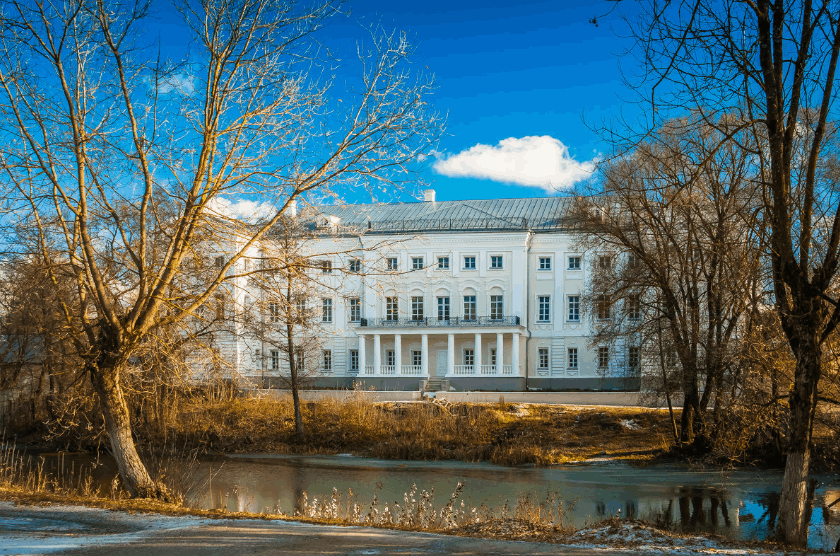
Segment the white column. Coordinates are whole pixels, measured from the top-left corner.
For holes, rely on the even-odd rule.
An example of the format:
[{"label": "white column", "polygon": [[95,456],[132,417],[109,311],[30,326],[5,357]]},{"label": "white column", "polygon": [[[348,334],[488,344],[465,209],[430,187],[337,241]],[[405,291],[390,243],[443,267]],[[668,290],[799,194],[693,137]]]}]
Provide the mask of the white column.
[{"label": "white column", "polygon": [[375,375],[379,375],[381,372],[381,334],[374,334],[374,343],[373,366],[374,364],[373,373]]},{"label": "white column", "polygon": [[395,348],[394,352],[395,360],[395,372],[397,375],[401,374],[402,353],[401,350],[401,335],[396,333],[395,338]]},{"label": "white column", "polygon": [[497,374],[502,374],[503,370],[503,361],[504,357],[503,342],[503,333],[497,333],[496,348],[496,370]]},{"label": "white column", "polygon": [[448,334],[448,356],[447,375],[454,375],[454,368],[455,346],[455,334]]},{"label": "white column", "polygon": [[422,334],[421,339],[421,375],[428,377],[429,375],[429,370],[428,357],[429,353],[428,346],[428,334]]},{"label": "white column", "polygon": [[482,356],[481,333],[475,333],[474,360],[474,372],[477,374],[481,374]]},{"label": "white column", "polygon": [[519,333],[515,332],[512,335],[512,371],[514,376],[520,376],[520,337]]},{"label": "white column", "polygon": [[366,341],[365,337],[360,335],[359,338],[359,346],[358,350],[359,354],[359,374],[365,374],[366,370]]}]

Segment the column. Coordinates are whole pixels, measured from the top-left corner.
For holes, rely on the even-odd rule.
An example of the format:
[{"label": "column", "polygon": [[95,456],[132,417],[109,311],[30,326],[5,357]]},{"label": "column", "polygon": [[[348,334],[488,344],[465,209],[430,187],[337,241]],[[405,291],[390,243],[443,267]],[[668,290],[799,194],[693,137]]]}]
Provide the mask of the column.
[{"label": "column", "polygon": [[481,334],[476,332],[475,336],[474,357],[474,374],[481,374],[482,356]]},{"label": "column", "polygon": [[381,375],[381,336],[380,334],[374,334],[374,343],[373,366],[374,364],[373,373],[375,375]]},{"label": "column", "polygon": [[503,341],[503,333],[497,333],[496,337],[496,370],[497,374],[503,374],[503,362],[504,358]]},{"label": "column", "polygon": [[454,375],[454,369],[455,347],[455,334],[448,334],[448,354],[447,375]]},{"label": "column", "polygon": [[429,375],[429,370],[428,357],[429,353],[428,346],[428,334],[422,334],[421,339],[421,375],[428,377]]},{"label": "column", "polygon": [[359,338],[359,346],[358,350],[359,354],[359,374],[365,374],[366,370],[366,347],[365,345],[366,341],[365,337],[360,335]]},{"label": "column", "polygon": [[520,376],[520,335],[517,331],[512,334],[512,371],[514,376]]},{"label": "column", "polygon": [[402,354],[401,349],[401,335],[396,333],[395,338],[395,348],[394,352],[395,360],[395,373],[400,376],[401,373]]}]

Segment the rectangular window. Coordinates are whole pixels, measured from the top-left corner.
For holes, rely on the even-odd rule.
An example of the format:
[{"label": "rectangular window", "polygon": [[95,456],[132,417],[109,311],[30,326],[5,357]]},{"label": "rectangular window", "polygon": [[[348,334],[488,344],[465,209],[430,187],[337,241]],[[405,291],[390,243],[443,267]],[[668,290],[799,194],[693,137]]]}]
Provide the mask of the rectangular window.
[{"label": "rectangular window", "polygon": [[421,366],[422,364],[422,352],[420,351],[413,350],[412,353],[412,365],[415,366]]},{"label": "rectangular window", "polygon": [[601,369],[605,369],[609,367],[610,353],[609,347],[602,346],[598,348],[598,367]]},{"label": "rectangular window", "polygon": [[490,295],[490,320],[501,320],[503,317],[503,296],[499,295]]},{"label": "rectangular window", "polygon": [[547,271],[551,270],[551,257],[539,257],[538,270],[543,271]]},{"label": "rectangular window", "polygon": [[350,371],[359,371],[359,353],[358,349],[350,349],[349,352],[349,367]]},{"label": "rectangular window", "polygon": [[216,308],[215,317],[218,320],[224,320],[226,313],[226,303],[225,296],[220,295],[215,297],[215,310]]},{"label": "rectangular window", "polygon": [[630,346],[628,349],[628,369],[631,374],[638,374],[640,370],[640,348],[637,346]]},{"label": "rectangular window", "polygon": [[387,265],[387,270],[394,271],[398,270],[398,259],[395,257],[390,257],[386,259]]},{"label": "rectangular window", "polygon": [[627,315],[630,320],[636,321],[641,319],[641,304],[639,295],[633,295],[628,298],[627,303]]},{"label": "rectangular window", "polygon": [[607,320],[611,318],[611,303],[610,296],[605,294],[601,294],[597,296],[597,318],[600,320]]},{"label": "rectangular window", "polygon": [[295,301],[295,306],[296,316],[298,320],[303,320],[306,315],[306,298],[300,298]]},{"label": "rectangular window", "polygon": [[568,298],[568,321],[573,322],[580,322],[580,295],[569,295]]},{"label": "rectangular window", "polygon": [[397,297],[386,297],[386,321],[394,321],[398,320],[398,304]]},{"label": "rectangular window", "polygon": [[358,259],[351,259],[349,263],[349,271],[352,273],[359,273],[361,270],[361,261]]},{"label": "rectangular window", "polygon": [[411,319],[414,321],[420,321],[424,319],[424,298],[421,296],[413,296],[411,299]]},{"label": "rectangular window", "polygon": [[550,322],[551,318],[550,296],[538,296],[538,311],[537,322],[541,322],[543,323]]},{"label": "rectangular window", "polygon": [[332,372],[332,357],[331,350],[323,350],[322,361],[322,371],[327,372]]},{"label": "rectangular window", "polygon": [[491,255],[490,260],[490,269],[503,269],[503,255]]},{"label": "rectangular window", "polygon": [[465,366],[474,367],[474,349],[463,349],[463,363]]},{"label": "rectangular window", "polygon": [[567,367],[570,370],[578,370],[578,348],[568,348]]},{"label": "rectangular window", "polygon": [[630,269],[637,269],[639,266],[639,260],[636,254],[632,253],[629,253],[627,257],[627,267]]},{"label": "rectangular window", "polygon": [[305,370],[305,364],[304,351],[300,348],[295,351],[295,360],[296,368],[299,372]]},{"label": "rectangular window", "polygon": [[281,313],[280,304],[274,300],[269,303],[269,321],[272,323],[279,323],[281,320]]},{"label": "rectangular window", "polygon": [[538,368],[545,370],[549,368],[549,348],[545,347],[539,347],[538,350]]},{"label": "rectangular window", "polygon": [[568,256],[568,270],[575,270],[573,271],[581,270],[581,256]]},{"label": "rectangular window", "polygon": [[447,256],[442,256],[437,258],[438,261],[437,266],[438,270],[449,270],[450,268],[449,257]]},{"label": "rectangular window", "polygon": [[321,262],[321,269],[322,273],[331,273],[332,271],[332,262],[328,260],[326,260]]},{"label": "rectangular window", "polygon": [[476,256],[465,256],[463,259],[463,270],[472,270],[476,269]]},{"label": "rectangular window", "polygon": [[386,365],[389,366],[395,366],[395,352],[392,350],[387,350],[386,353]]},{"label": "rectangular window", "polygon": [[361,306],[359,298],[349,298],[349,321],[355,323],[360,322],[361,318]]},{"label": "rectangular window", "polygon": [[450,297],[437,297],[437,317],[439,321],[448,321],[450,318]]},{"label": "rectangular window", "polygon": [[280,357],[279,350],[270,350],[270,366],[271,370],[278,370],[280,366]]},{"label": "rectangular window", "polygon": [[477,319],[477,304],[475,295],[464,295],[464,319],[472,321]]},{"label": "rectangular window", "polygon": [[331,323],[333,319],[333,315],[332,298],[324,298],[322,301],[322,323]]},{"label": "rectangular window", "polygon": [[423,257],[412,257],[412,269],[415,270],[420,270],[424,268],[424,261]]},{"label": "rectangular window", "polygon": [[490,361],[490,365],[495,366],[496,364],[496,348],[491,348],[489,349]]},{"label": "rectangular window", "polygon": [[605,271],[610,269],[612,265],[612,257],[608,255],[602,255],[598,257],[598,265],[599,269]]},{"label": "rectangular window", "polygon": [[216,257],[215,258],[215,265],[218,270],[220,270],[224,267],[225,263],[225,257],[223,256],[218,256]]}]

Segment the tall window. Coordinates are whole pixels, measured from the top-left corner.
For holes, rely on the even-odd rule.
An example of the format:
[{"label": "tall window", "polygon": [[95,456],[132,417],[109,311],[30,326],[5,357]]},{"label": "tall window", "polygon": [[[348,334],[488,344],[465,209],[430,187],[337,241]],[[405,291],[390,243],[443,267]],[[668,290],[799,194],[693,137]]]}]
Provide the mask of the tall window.
[{"label": "tall window", "polygon": [[598,367],[601,369],[606,369],[609,367],[610,353],[609,347],[602,346],[598,348]]},{"label": "tall window", "polygon": [[386,259],[387,266],[387,270],[394,271],[398,270],[398,259],[395,257],[390,257]]},{"label": "tall window", "polygon": [[503,269],[503,255],[491,255],[490,260],[490,269]]},{"label": "tall window", "polygon": [[472,270],[476,269],[476,256],[464,256],[463,261],[464,261],[463,268],[465,270]]},{"label": "tall window", "polygon": [[551,318],[550,296],[538,296],[538,312],[537,321],[545,323],[550,322]]},{"label": "tall window", "polygon": [[437,259],[438,261],[437,266],[438,270],[449,270],[450,268],[449,256],[441,256]]},{"label": "tall window", "polygon": [[465,320],[477,320],[477,304],[475,295],[465,295],[463,299],[464,303],[464,316],[463,314]]},{"label": "tall window", "polygon": [[637,269],[639,266],[639,260],[636,254],[632,253],[629,253],[627,257],[627,267],[630,269]]},{"label": "tall window", "polygon": [[281,311],[280,304],[276,301],[271,301],[269,304],[269,321],[272,323],[277,323],[281,321]]},{"label": "tall window", "polygon": [[538,270],[542,271],[546,271],[551,270],[551,258],[549,257],[539,257],[539,259]]},{"label": "tall window", "polygon": [[537,356],[538,364],[538,368],[544,370],[549,369],[549,348],[545,347],[539,347]]},{"label": "tall window", "polygon": [[333,313],[332,298],[324,298],[322,301],[322,323],[331,323],[333,320]]},{"label": "tall window", "polygon": [[424,268],[424,261],[423,257],[412,257],[412,269],[415,270],[420,270]]},{"label": "tall window", "polygon": [[392,350],[387,350],[386,353],[386,365],[389,366],[394,366],[396,365],[395,361],[395,352]]},{"label": "tall window", "polygon": [[359,371],[359,351],[356,349],[350,349],[349,352],[349,367],[350,371]]},{"label": "tall window", "polygon": [[224,267],[225,263],[225,257],[223,256],[218,256],[216,257],[215,258],[215,265],[218,270],[220,270]]},{"label": "tall window", "polygon": [[306,311],[306,298],[298,298],[295,302],[295,308],[297,319],[301,320],[305,317]]},{"label": "tall window", "polygon": [[599,269],[604,270],[609,270],[612,265],[612,257],[608,255],[602,255],[598,257],[598,265]]},{"label": "tall window", "polygon": [[295,360],[296,368],[299,372],[305,370],[305,360],[304,353],[303,349],[298,348],[295,353]]},{"label": "tall window", "polygon": [[450,297],[437,297],[437,317],[439,321],[448,321],[450,318]]},{"label": "tall window", "polygon": [[572,322],[576,322],[580,321],[580,295],[569,295],[568,298],[568,320]]},{"label": "tall window", "polygon": [[270,368],[273,370],[278,370],[280,366],[280,359],[279,350],[270,350]]},{"label": "tall window", "polygon": [[412,365],[415,366],[421,366],[422,364],[422,351],[413,350],[412,353]]},{"label": "tall window", "polygon": [[568,270],[575,270],[573,271],[581,270],[581,256],[568,256]]},{"label": "tall window", "polygon": [[349,318],[350,322],[360,322],[361,318],[361,307],[359,298],[349,298]]},{"label": "tall window", "polygon": [[398,320],[398,304],[397,297],[394,296],[390,297],[386,297],[386,321],[394,321]]},{"label": "tall window", "polygon": [[322,359],[322,372],[332,372],[332,357],[331,350],[323,350]]},{"label": "tall window", "polygon": [[349,263],[349,271],[352,273],[359,273],[361,270],[361,261],[358,259],[351,259]]},{"label": "tall window", "polygon": [[640,370],[640,348],[637,346],[630,346],[628,349],[628,369],[631,374],[638,374]]},{"label": "tall window", "polygon": [[424,319],[424,300],[422,296],[413,296],[411,299],[411,318],[415,321],[419,321]]},{"label": "tall window", "polygon": [[495,366],[496,364],[496,348],[491,348],[489,349],[490,361],[490,365]]},{"label": "tall window", "polygon": [[628,298],[627,303],[627,315],[630,320],[641,320],[641,304],[639,295],[633,295]]},{"label": "tall window", "polygon": [[503,295],[490,295],[490,320],[501,320],[503,317]]},{"label": "tall window", "polygon": [[611,313],[611,306],[610,297],[606,294],[600,294],[597,298],[597,318],[600,320],[606,320],[610,319]]},{"label": "tall window", "polygon": [[463,363],[465,366],[472,367],[474,366],[474,349],[463,349]]},{"label": "tall window", "polygon": [[321,268],[322,273],[331,273],[332,271],[332,262],[328,260],[322,261]]},{"label": "tall window", "polygon": [[567,359],[567,368],[570,370],[578,370],[578,348],[574,347],[575,348],[568,348],[567,353],[568,354]]}]

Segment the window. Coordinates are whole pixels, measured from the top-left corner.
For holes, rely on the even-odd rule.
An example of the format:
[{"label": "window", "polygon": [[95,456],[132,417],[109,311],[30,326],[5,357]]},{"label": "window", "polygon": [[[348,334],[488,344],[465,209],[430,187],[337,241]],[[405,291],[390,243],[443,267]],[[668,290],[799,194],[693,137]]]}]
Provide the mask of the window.
[{"label": "window", "polygon": [[225,257],[223,256],[218,256],[214,258],[215,267],[219,270],[221,270],[225,265]]},{"label": "window", "polygon": [[463,259],[463,270],[476,270],[476,256],[465,256]]},{"label": "window", "polygon": [[439,321],[448,321],[450,318],[450,297],[437,297],[437,317]]},{"label": "window", "polygon": [[304,351],[300,348],[295,351],[295,359],[296,369],[299,371],[305,370],[305,362]]},{"label": "window", "polygon": [[326,260],[321,262],[321,269],[322,273],[331,273],[332,271],[332,262],[328,260]]},{"label": "window", "polygon": [[636,321],[641,319],[641,304],[639,295],[633,295],[628,298],[627,303],[627,315],[630,320]]},{"label": "window", "polygon": [[415,270],[420,270],[424,268],[424,261],[423,257],[412,257],[412,269]]},{"label": "window", "polygon": [[280,304],[274,300],[269,303],[269,321],[272,323],[279,323],[281,320],[281,313]]},{"label": "window", "polygon": [[465,320],[477,320],[477,304],[475,295],[465,295],[463,299],[464,301],[464,316],[463,314]]},{"label": "window", "polygon": [[225,296],[220,295],[215,297],[215,310],[216,308],[215,318],[218,320],[224,320],[226,313],[226,303]]},{"label": "window", "polygon": [[550,300],[550,296],[538,296],[538,311],[537,322],[544,322],[542,323],[550,322],[551,318]]},{"label": "window", "polygon": [[304,319],[306,312],[306,298],[300,298],[295,301],[295,308],[298,319]]},{"label": "window", "polygon": [[568,270],[578,271],[581,270],[581,256],[568,256]]},{"label": "window", "polygon": [[552,267],[551,266],[551,257],[539,257],[538,262],[538,270],[543,271],[550,271]]},{"label": "window", "polygon": [[322,357],[322,371],[327,372],[332,372],[332,357],[331,350],[323,350]]},{"label": "window", "polygon": [[609,367],[609,362],[610,358],[609,347],[602,346],[598,348],[598,367],[601,369],[605,369]]},{"label": "window", "polygon": [[503,317],[503,295],[490,295],[490,320],[501,320]]},{"label": "window", "polygon": [[442,256],[437,258],[437,262],[438,260],[437,266],[438,270],[449,270],[450,268],[449,256]]},{"label": "window", "polygon": [[397,297],[393,296],[394,297],[386,297],[386,321],[394,321],[398,320],[398,304]]},{"label": "window", "polygon": [[244,264],[243,262],[244,268],[244,272],[248,273],[252,272],[253,268],[253,263],[251,259],[244,259]]},{"label": "window", "polygon": [[394,366],[396,365],[395,360],[395,352],[392,350],[387,350],[386,353],[386,365],[389,366]]},{"label": "window", "polygon": [[361,261],[358,259],[351,259],[349,263],[349,272],[354,273],[359,273],[361,270]]},{"label": "window", "polygon": [[608,255],[602,255],[598,257],[598,268],[601,270],[609,270],[612,265],[612,257]]},{"label": "window", "polygon": [[322,301],[322,323],[331,323],[333,319],[332,314],[332,298],[324,298]]},{"label": "window", "polygon": [[630,346],[628,349],[628,369],[631,374],[638,374],[640,369],[640,348],[637,346]]},{"label": "window", "polygon": [[639,266],[639,260],[636,254],[632,253],[629,253],[627,259],[627,267],[630,269],[637,269]]},{"label": "window", "polygon": [[422,296],[413,296],[411,299],[411,319],[414,321],[420,321],[424,319],[424,300]]},{"label": "window", "polygon": [[597,318],[600,320],[606,320],[610,319],[611,313],[611,307],[610,296],[605,294],[601,294],[597,296],[596,304],[597,306]]},{"label": "window", "polygon": [[270,366],[271,370],[278,370],[280,366],[280,359],[279,350],[270,350]]},{"label": "window", "polygon": [[539,369],[546,370],[549,368],[549,348],[545,347],[540,347],[537,354],[538,366]]},{"label": "window", "polygon": [[472,367],[474,366],[474,349],[463,349],[463,363],[465,366]]},{"label": "window", "polygon": [[412,353],[412,365],[417,366],[419,366],[418,367],[422,365],[422,353],[421,351],[413,350]]},{"label": "window", "polygon": [[398,259],[395,257],[390,257],[386,259],[386,262],[387,270],[394,271],[398,270]]},{"label": "window", "polygon": [[578,348],[574,347],[572,348],[568,348],[567,367],[570,370],[578,370]]},{"label": "window", "polygon": [[503,269],[503,255],[491,255],[490,260],[490,269]]},{"label": "window", "polygon": [[490,348],[489,352],[490,358],[490,365],[495,366],[496,364],[496,348]]},{"label": "window", "polygon": [[580,322],[580,295],[569,295],[568,298],[568,321],[575,322]]},{"label": "window", "polygon": [[359,353],[358,349],[351,349],[349,352],[349,367],[350,371],[359,371]]},{"label": "window", "polygon": [[361,318],[361,307],[359,298],[349,298],[349,321],[355,323],[360,322]]}]

